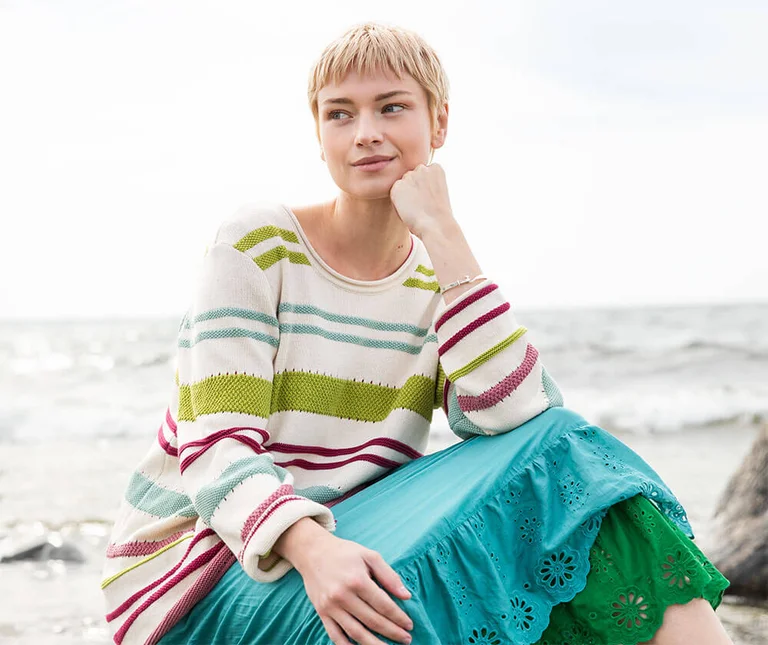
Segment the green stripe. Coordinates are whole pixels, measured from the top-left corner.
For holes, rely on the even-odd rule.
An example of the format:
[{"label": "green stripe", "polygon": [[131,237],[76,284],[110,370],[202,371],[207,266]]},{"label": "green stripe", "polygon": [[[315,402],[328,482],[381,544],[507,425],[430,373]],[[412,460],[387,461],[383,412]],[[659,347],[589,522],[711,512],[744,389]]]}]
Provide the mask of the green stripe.
[{"label": "green stripe", "polygon": [[178,347],[183,348],[189,348],[204,340],[230,338],[249,338],[269,344],[276,348],[279,344],[279,339],[263,333],[240,328],[223,328],[212,330],[204,331],[196,335],[193,341],[186,339],[180,339],[178,342]]},{"label": "green stripe", "polygon": [[409,324],[403,323],[389,322],[372,319],[338,314],[321,309],[312,305],[304,304],[281,303],[278,309],[278,313],[286,312],[318,316],[328,321],[364,327],[381,331],[389,331],[410,333],[419,337],[426,336],[428,329]]},{"label": "green stripe", "polygon": [[294,232],[271,225],[268,225],[254,230],[248,233],[232,246],[237,249],[244,252],[262,242],[275,237],[280,237],[287,242],[298,243],[298,238]]},{"label": "green stripe", "polygon": [[197,513],[189,497],[185,495],[162,487],[149,479],[137,470],[131,478],[124,498],[135,508],[153,516],[164,518],[173,516],[194,517]]},{"label": "green stripe", "polygon": [[225,374],[212,376],[191,385],[179,385],[179,407],[178,416],[180,421],[194,421],[197,416],[224,412],[243,413],[268,418],[270,409],[271,382],[259,377],[243,374]]},{"label": "green stripe", "polygon": [[441,363],[438,361],[438,366],[437,381],[435,391],[435,396],[433,404],[433,408],[436,409],[441,408],[443,404],[444,391],[446,376],[445,372]]},{"label": "green stripe", "polygon": [[431,422],[434,398],[435,380],[418,374],[410,377],[402,388],[398,388],[361,381],[341,379],[320,374],[300,372],[284,372],[274,376],[273,385],[272,412],[293,411],[302,411],[353,420],[374,422],[386,419],[390,412],[396,409],[409,409]]},{"label": "green stripe", "polygon": [[426,267],[423,265],[419,264],[415,270],[417,272],[421,273],[426,276],[431,277],[435,275],[435,271],[433,269]]},{"label": "green stripe", "polygon": [[185,316],[183,327],[186,329],[191,329],[195,323],[226,317],[231,317],[257,321],[276,327],[280,324],[275,316],[258,311],[240,308],[230,307],[224,307],[206,311],[194,317],[194,322],[189,321]]},{"label": "green stripe", "polygon": [[415,345],[403,342],[375,339],[325,330],[317,326],[304,324],[280,323],[280,333],[291,334],[306,334],[319,336],[332,341],[347,343],[365,347],[380,349],[389,349],[404,352],[415,355],[420,353],[424,345],[429,342],[436,342],[438,338],[434,334],[425,338],[423,343],[419,345]]},{"label": "green stripe", "polygon": [[273,465],[270,457],[263,455],[241,459],[230,464],[216,480],[201,487],[195,498],[195,506],[200,517],[209,525],[212,516],[219,505],[233,489],[247,479],[258,474],[267,474],[278,478],[282,484],[288,471],[281,467]]},{"label": "green stripe", "polygon": [[295,264],[310,265],[309,261],[303,253],[292,251],[288,251],[285,246],[278,246],[267,252],[253,258],[253,261],[264,271],[280,260],[287,258],[291,263]]},{"label": "green stripe", "polygon": [[405,280],[403,286],[422,289],[430,291],[439,292],[439,284],[435,281],[426,282],[416,278],[411,277]]},{"label": "green stripe", "polygon": [[448,379],[453,382],[469,373],[492,358],[494,356],[508,347],[524,334],[528,330],[521,325],[514,333],[507,338],[491,348],[463,367],[448,375]]}]

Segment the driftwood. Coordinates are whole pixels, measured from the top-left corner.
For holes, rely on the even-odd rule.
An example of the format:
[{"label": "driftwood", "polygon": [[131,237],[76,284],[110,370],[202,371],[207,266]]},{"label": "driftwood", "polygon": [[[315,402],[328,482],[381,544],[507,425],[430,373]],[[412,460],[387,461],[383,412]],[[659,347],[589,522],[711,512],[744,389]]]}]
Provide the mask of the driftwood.
[{"label": "driftwood", "polygon": [[731,478],[715,510],[715,542],[709,557],[714,564],[732,584],[725,593],[755,599],[768,600],[768,424],[759,433],[748,454]]}]

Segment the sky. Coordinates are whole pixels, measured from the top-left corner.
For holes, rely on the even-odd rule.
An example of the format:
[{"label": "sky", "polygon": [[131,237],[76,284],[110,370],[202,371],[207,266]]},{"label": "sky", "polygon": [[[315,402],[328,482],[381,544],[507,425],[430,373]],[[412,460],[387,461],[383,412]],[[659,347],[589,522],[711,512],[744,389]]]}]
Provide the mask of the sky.
[{"label": "sky", "polygon": [[297,206],[329,201],[339,193],[321,159],[306,95],[309,72],[325,46],[355,24],[371,20],[415,30],[437,51],[450,81],[448,137],[433,159],[445,169],[453,212],[485,274],[496,279],[514,308],[524,310],[768,301],[768,256],[765,237],[768,212],[768,2],[691,0],[531,0],[299,2],[271,3],[232,1],[0,0],[0,318],[180,317],[189,305],[196,268],[218,225],[244,203],[265,200]]}]

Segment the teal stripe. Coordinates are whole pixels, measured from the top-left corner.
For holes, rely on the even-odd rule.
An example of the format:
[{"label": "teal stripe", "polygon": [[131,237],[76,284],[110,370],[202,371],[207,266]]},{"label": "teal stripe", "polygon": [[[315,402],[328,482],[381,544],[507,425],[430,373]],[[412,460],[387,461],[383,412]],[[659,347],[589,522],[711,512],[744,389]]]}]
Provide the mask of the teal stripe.
[{"label": "teal stripe", "polygon": [[247,479],[257,474],[266,474],[277,477],[282,484],[288,472],[285,468],[274,465],[270,456],[262,455],[260,456],[244,458],[234,462],[227,467],[215,481],[200,488],[195,499],[195,506],[200,517],[210,526],[210,519],[224,498],[231,493],[233,489]]},{"label": "teal stripe", "polygon": [[390,349],[411,354],[419,354],[426,343],[431,342],[437,342],[437,337],[434,333],[426,337],[422,345],[414,345],[402,342],[367,338],[353,335],[327,331],[317,326],[302,324],[280,323],[280,333],[290,333],[316,335],[332,341],[348,343],[366,347],[381,349]]},{"label": "teal stripe", "polygon": [[421,337],[427,335],[428,329],[405,323],[386,322],[367,318],[343,315],[330,312],[311,305],[286,303],[281,303],[278,309],[278,313],[288,312],[293,313],[319,316],[327,321],[359,326],[381,331],[389,331],[409,333]]},{"label": "teal stripe", "polygon": [[450,428],[454,434],[464,440],[470,439],[475,436],[483,436],[489,434],[469,420],[460,408],[455,385],[452,382],[449,388],[447,420]]},{"label": "teal stripe", "polygon": [[316,485],[301,489],[295,488],[294,493],[322,504],[327,503],[339,497],[343,494],[340,490],[320,485]]},{"label": "teal stripe", "polygon": [[153,516],[164,518],[173,516],[194,517],[197,513],[189,497],[183,494],[161,487],[136,470],[131,478],[124,498],[135,508]]},{"label": "teal stripe", "polygon": [[240,308],[228,307],[224,307],[207,311],[195,316],[192,322],[185,315],[184,326],[185,329],[191,329],[195,323],[226,317],[233,317],[257,321],[276,327],[279,325],[277,318],[272,315],[263,312]]},{"label": "teal stripe", "polygon": [[550,403],[550,407],[562,407],[564,404],[564,400],[561,391],[557,385],[546,370],[546,369],[542,367],[542,384]]},{"label": "teal stripe", "polygon": [[240,328],[225,328],[201,332],[191,341],[188,339],[180,339],[178,342],[178,347],[183,348],[189,348],[204,340],[230,338],[251,338],[258,341],[266,343],[274,347],[278,347],[279,343],[279,339],[263,333]]}]

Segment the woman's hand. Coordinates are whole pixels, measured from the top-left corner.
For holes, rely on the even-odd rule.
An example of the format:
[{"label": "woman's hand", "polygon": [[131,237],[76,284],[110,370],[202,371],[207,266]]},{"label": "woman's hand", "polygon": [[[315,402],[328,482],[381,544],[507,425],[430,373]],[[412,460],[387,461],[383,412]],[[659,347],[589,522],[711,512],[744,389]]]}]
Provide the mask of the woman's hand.
[{"label": "woman's hand", "polygon": [[[398,575],[386,562],[379,553],[354,542],[328,533],[312,543],[311,550],[306,551],[293,565],[302,576],[306,591],[334,645],[351,645],[347,637],[353,638],[360,645],[386,645],[367,629],[396,641],[410,644],[411,638],[407,631],[413,628],[412,621],[387,593],[388,591],[402,599],[410,599],[410,594],[404,587]],[[376,584],[374,577],[382,585],[383,589]]]},{"label": "woman's hand", "polygon": [[412,233],[421,239],[428,233],[433,233],[436,229],[449,228],[454,220],[449,198],[445,172],[441,166],[434,163],[428,166],[420,164],[415,168],[406,172],[402,177],[393,184],[390,190],[390,199],[402,221],[406,224]]}]

